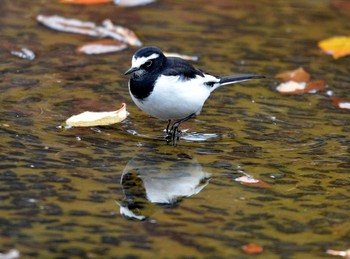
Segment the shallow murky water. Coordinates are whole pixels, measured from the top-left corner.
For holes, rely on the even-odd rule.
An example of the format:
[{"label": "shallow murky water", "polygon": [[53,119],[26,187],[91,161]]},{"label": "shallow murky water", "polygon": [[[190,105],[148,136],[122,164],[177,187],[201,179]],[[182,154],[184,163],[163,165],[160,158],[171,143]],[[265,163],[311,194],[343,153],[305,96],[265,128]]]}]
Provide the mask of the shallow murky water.
[{"label": "shallow murky water", "polygon": [[[319,40],[336,35],[348,35],[350,10],[334,8],[329,1],[187,1],[159,1],[150,5],[128,9],[109,5],[87,6],[70,6],[51,1],[17,1],[3,0],[1,6],[0,29],[1,33],[0,66],[0,251],[18,249],[25,258],[148,258],[156,255],[161,258],[247,258],[240,248],[243,244],[256,243],[265,248],[259,258],[310,258],[327,257],[325,249],[347,250],[350,244],[349,198],[350,194],[349,111],[334,107],[325,93],[285,96],[276,92],[274,74],[301,66],[311,73],[312,78],[326,80],[330,89],[339,96],[349,98],[349,57],[335,60],[319,51],[316,44]],[[127,78],[122,75],[129,66],[134,47],[118,53],[96,56],[76,55],[76,47],[93,39],[86,36],[55,32],[36,23],[35,18],[39,13],[60,15],[98,23],[107,18],[135,30],[146,45],[156,45],[167,51],[200,56],[195,65],[215,74],[257,73],[267,75],[268,79],[219,88],[207,102],[201,115],[183,125],[187,130],[177,147],[168,146],[162,139],[166,124],[146,115],[133,104],[127,90]],[[115,110],[125,101],[131,114],[123,123],[108,127],[76,128],[63,131],[57,128],[68,116],[87,110]],[[8,47],[27,47],[38,55],[34,61],[20,59],[9,54]],[[244,185],[234,180],[246,173],[265,182],[265,188]]]}]

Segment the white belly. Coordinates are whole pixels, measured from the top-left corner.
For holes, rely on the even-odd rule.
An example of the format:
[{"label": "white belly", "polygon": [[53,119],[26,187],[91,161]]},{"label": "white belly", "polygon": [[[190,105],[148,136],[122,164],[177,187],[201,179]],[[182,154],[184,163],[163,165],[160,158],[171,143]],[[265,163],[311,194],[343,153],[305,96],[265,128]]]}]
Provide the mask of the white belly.
[{"label": "white belly", "polygon": [[175,76],[162,76],[157,81],[152,93],[145,99],[142,102],[131,95],[133,100],[138,107],[145,112],[153,116],[163,120],[176,119],[182,119],[194,113],[199,114],[204,103],[210,94],[210,88],[204,85],[204,81],[208,81],[208,77],[198,77],[190,81],[184,81]]}]

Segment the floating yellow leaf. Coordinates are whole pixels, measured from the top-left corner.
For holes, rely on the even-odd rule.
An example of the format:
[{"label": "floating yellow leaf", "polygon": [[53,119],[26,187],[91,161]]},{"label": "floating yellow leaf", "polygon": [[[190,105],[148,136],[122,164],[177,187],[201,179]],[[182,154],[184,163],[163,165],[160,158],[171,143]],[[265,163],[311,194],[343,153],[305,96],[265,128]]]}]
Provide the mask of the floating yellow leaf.
[{"label": "floating yellow leaf", "polygon": [[318,45],[322,50],[328,54],[332,55],[335,59],[349,55],[350,55],[350,37],[342,36],[338,36],[340,37],[334,37],[323,40],[318,43]]},{"label": "floating yellow leaf", "polygon": [[100,126],[109,125],[121,122],[122,121],[127,117],[129,113],[126,110],[126,105],[124,102],[119,110],[107,112],[93,112],[87,111],[77,115],[72,116],[66,120],[66,124],[69,126],[90,127],[88,126]]}]

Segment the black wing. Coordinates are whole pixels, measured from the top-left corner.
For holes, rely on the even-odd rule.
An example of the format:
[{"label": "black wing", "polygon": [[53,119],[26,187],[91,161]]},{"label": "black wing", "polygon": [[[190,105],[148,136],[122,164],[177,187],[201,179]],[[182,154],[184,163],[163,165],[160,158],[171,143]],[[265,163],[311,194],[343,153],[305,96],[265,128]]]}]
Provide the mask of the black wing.
[{"label": "black wing", "polygon": [[166,69],[161,73],[167,76],[182,76],[186,78],[194,78],[198,75],[204,77],[204,75],[202,71],[193,67],[191,64],[184,60],[180,58],[172,57],[168,57],[167,60]]}]

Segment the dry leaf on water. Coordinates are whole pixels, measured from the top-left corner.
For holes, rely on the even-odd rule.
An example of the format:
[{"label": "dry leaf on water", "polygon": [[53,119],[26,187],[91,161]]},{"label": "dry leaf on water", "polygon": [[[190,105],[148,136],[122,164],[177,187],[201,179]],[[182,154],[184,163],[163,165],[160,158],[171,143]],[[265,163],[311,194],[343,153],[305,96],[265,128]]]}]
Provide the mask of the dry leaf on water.
[{"label": "dry leaf on water", "polygon": [[265,182],[259,179],[256,179],[251,176],[245,175],[234,179],[235,181],[247,186],[253,187],[264,188],[270,188],[271,186]]},{"label": "dry leaf on water", "polygon": [[263,247],[262,247],[258,245],[253,243],[248,243],[250,244],[247,244],[243,246],[242,247],[243,252],[247,254],[259,254],[263,252]]},{"label": "dry leaf on water", "polygon": [[126,44],[122,42],[118,42],[114,40],[110,40],[106,39],[107,40],[103,40],[87,43],[78,47],[77,50],[78,53],[82,53],[90,55],[95,54],[100,54],[113,52],[120,51],[128,47],[127,46]]},{"label": "dry leaf on water", "polygon": [[77,115],[72,116],[65,121],[66,125],[70,126],[81,127],[100,126],[109,125],[121,122],[122,121],[127,117],[129,113],[126,110],[126,105],[127,104],[123,103],[121,108],[120,109],[116,111],[104,112],[93,112],[87,111]]},{"label": "dry leaf on water", "polygon": [[311,76],[303,68],[299,68],[295,70],[290,70],[280,73],[275,76],[276,78],[281,79],[285,81],[277,86],[276,90],[281,93],[286,94],[294,94],[313,93],[325,90],[328,84],[323,80],[318,80],[310,81]]},{"label": "dry leaf on water", "polygon": [[334,59],[337,59],[345,56],[350,55],[350,37],[344,36],[340,36],[338,37],[334,37],[323,40],[318,43],[318,46],[326,53],[332,55]]}]

